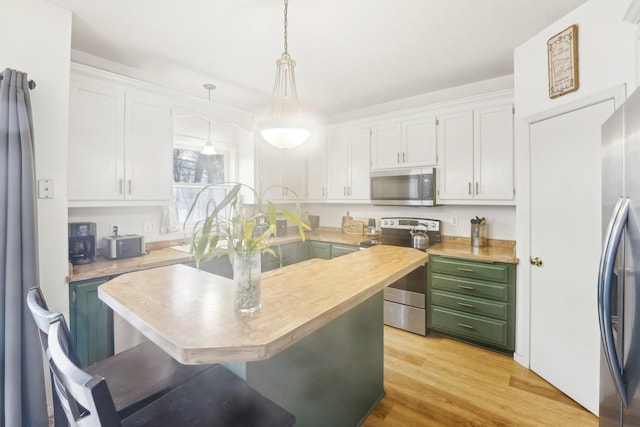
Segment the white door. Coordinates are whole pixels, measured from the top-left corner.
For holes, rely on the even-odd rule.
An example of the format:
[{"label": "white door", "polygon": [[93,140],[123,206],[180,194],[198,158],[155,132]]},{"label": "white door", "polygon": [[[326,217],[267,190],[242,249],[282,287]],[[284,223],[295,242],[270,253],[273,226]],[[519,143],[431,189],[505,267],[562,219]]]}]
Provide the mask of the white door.
[{"label": "white door", "polygon": [[538,374],[593,413],[598,413],[599,391],[600,345],[597,310],[597,278],[601,239],[601,125],[614,111],[614,100],[609,100],[535,123],[530,126],[531,204],[531,256],[541,259],[543,265],[522,264],[523,268],[530,268],[531,286],[530,366]]}]

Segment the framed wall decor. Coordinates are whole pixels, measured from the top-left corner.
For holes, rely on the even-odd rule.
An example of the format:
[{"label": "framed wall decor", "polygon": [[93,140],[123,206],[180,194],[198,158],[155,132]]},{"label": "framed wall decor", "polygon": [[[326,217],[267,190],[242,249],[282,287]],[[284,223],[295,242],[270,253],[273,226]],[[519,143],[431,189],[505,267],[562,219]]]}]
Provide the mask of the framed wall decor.
[{"label": "framed wall decor", "polygon": [[549,97],[552,99],[578,90],[579,86],[578,53],[578,29],[576,24],[571,26],[560,32],[549,39],[547,43],[549,83]]}]

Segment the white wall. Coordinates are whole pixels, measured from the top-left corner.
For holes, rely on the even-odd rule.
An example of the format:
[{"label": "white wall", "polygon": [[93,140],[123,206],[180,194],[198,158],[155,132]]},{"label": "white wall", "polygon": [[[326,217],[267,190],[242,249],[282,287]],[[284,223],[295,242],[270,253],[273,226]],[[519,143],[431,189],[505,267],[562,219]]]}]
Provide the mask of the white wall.
[{"label": "white wall", "polygon": [[[376,218],[379,227],[379,219],[383,217],[396,216],[435,219],[441,221],[441,234],[449,236],[470,237],[470,219],[476,216],[486,217],[488,225],[487,231],[489,239],[510,240],[515,240],[515,206],[449,206],[423,207],[408,207],[374,206],[367,204],[310,204],[303,207],[310,215],[320,215],[320,227],[341,227],[341,217],[348,211],[352,217]],[[458,225],[454,227],[453,220],[456,216]]]},{"label": "white wall", "polygon": [[[516,348],[515,359],[525,366],[529,365],[530,268],[527,262],[530,255],[530,209],[536,208],[529,206],[529,123],[587,101],[605,91],[610,91],[624,83],[629,94],[638,85],[635,80],[636,68],[635,27],[622,21],[631,0],[590,0],[516,49],[514,57],[514,82],[516,117],[515,135],[516,145],[517,190],[516,229],[517,251],[521,262],[518,271]],[[573,24],[578,24],[579,74],[580,87],[577,91],[552,100],[548,98],[547,39]]]},{"label": "white wall", "polygon": [[2,41],[2,68],[9,67],[28,73],[29,78],[35,81],[37,86],[31,93],[34,129],[36,179],[54,179],[56,195],[54,199],[37,199],[38,217],[39,263],[40,284],[51,308],[62,312],[68,316],[68,289],[65,279],[68,272],[67,203],[67,156],[71,21],[71,13],[42,0],[4,0],[0,17],[0,37]]},{"label": "white wall", "polygon": [[[0,16],[0,38],[2,42],[2,69],[8,67],[28,73],[28,77],[36,82],[37,87],[31,92],[34,132],[36,179],[53,179],[55,183],[55,199],[37,199],[38,243],[39,271],[40,285],[51,309],[62,312],[68,320],[68,286],[65,279],[68,272],[67,203],[67,160],[69,73],[71,27],[71,13],[42,0],[3,0]],[[49,408],[51,412],[51,396],[49,384],[49,376],[45,374]]]}]

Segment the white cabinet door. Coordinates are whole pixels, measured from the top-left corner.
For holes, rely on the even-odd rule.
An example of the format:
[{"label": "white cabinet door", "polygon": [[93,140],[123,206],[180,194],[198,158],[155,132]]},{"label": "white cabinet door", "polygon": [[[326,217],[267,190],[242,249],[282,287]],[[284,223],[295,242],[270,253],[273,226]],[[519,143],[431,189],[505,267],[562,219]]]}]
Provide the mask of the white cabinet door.
[{"label": "white cabinet door", "polygon": [[328,198],[338,200],[347,198],[347,187],[349,179],[349,175],[350,151],[348,146],[347,133],[335,133],[328,135],[327,142],[327,170],[328,176],[327,187],[327,192]]},{"label": "white cabinet door", "polygon": [[328,187],[328,198],[332,200],[359,201],[365,201],[370,200],[370,169],[371,165],[370,154],[370,128],[360,128],[329,134],[327,141]]},{"label": "white cabinet door", "polygon": [[412,167],[435,166],[437,162],[437,129],[435,116],[428,117],[406,121],[402,122],[402,166],[407,167]]},{"label": "white cabinet door", "polygon": [[[285,188],[283,193],[286,200],[295,200],[297,194],[297,199],[301,200],[305,198],[306,186],[306,147],[302,145],[294,148],[281,150],[283,154],[281,170],[282,176],[282,184]],[[291,189],[295,194],[290,191]]]},{"label": "white cabinet door", "polygon": [[[256,189],[261,192],[265,200],[276,202],[280,201],[295,200],[297,195],[299,200],[303,199],[305,195],[306,182],[305,177],[305,155],[306,153],[304,145],[290,149],[281,149],[273,146],[258,137],[258,169]],[[294,191],[290,193],[289,189]]]},{"label": "white cabinet door", "polygon": [[78,84],[72,81],[70,86],[69,127],[69,173],[68,196],[69,200],[117,200],[123,198],[124,152],[124,92],[98,86]]},{"label": "white cabinet door", "polygon": [[474,200],[513,200],[514,194],[514,147],[513,124],[513,104],[507,104],[492,107],[474,110]]},{"label": "white cabinet door", "polygon": [[396,122],[383,125],[379,125],[372,128],[371,133],[371,169],[385,169],[402,167],[403,166],[402,129],[400,122]]},{"label": "white cabinet door", "polygon": [[326,199],[327,195],[327,166],[326,137],[323,135],[313,135],[307,144],[307,186],[306,201],[322,201]]},{"label": "white cabinet door", "polygon": [[350,162],[349,167],[349,181],[347,185],[347,198],[350,200],[370,200],[370,170],[371,166],[370,153],[370,133],[369,129],[361,129],[349,132],[347,137],[349,145]]},{"label": "white cabinet door", "polygon": [[430,116],[376,125],[371,129],[371,170],[413,167],[435,166],[437,162],[437,129],[435,116]]},{"label": "white cabinet door", "polygon": [[173,142],[172,135],[171,112],[168,105],[159,100],[140,98],[127,96],[126,108],[125,147],[125,198],[129,200],[160,201],[169,200],[171,195],[173,163],[172,148]]},{"label": "white cabinet door", "polygon": [[437,197],[441,200],[469,200],[473,199],[472,185],[474,160],[473,155],[473,114],[470,110],[438,116],[439,123],[437,129],[439,151],[439,157],[437,183],[439,189]]},{"label": "white cabinet door", "polygon": [[282,149],[277,148],[266,142],[261,138],[257,137],[257,147],[256,151],[257,155],[257,166],[258,172],[256,175],[256,183],[255,188],[266,200],[277,201],[284,199],[283,192],[281,187],[282,183]]}]

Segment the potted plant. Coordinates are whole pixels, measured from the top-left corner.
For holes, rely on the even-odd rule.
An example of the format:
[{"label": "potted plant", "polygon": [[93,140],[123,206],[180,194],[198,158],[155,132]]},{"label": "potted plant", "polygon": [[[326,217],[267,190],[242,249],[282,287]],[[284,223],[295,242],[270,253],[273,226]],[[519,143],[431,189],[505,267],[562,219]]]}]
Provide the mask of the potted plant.
[{"label": "potted plant", "polygon": [[[206,217],[196,223],[192,231],[191,252],[195,257],[197,269],[202,261],[217,256],[228,255],[233,267],[234,293],[234,306],[237,311],[247,313],[259,310],[261,306],[260,293],[261,255],[267,253],[278,256],[269,245],[268,238],[275,236],[277,215],[281,215],[290,222],[296,225],[303,242],[305,238],[305,231],[311,228],[301,219],[299,201],[296,193],[288,188],[288,192],[296,196],[295,209],[293,213],[283,208],[277,208],[271,201],[266,201],[266,211],[263,210],[262,195],[246,184],[232,183],[233,187],[218,204],[213,200],[207,200]],[[209,188],[218,186],[229,187],[229,183],[210,184],[198,192],[186,217],[185,226],[199,200]],[[241,202],[240,193],[243,187],[252,192],[256,201],[256,205],[246,205]]]}]

